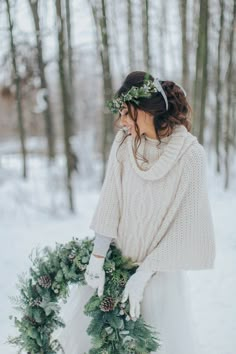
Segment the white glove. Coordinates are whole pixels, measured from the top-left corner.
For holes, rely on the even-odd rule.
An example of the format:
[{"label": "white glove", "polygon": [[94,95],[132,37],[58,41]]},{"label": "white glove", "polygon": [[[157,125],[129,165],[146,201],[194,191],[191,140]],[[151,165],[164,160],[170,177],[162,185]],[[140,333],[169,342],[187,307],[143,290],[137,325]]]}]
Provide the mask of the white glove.
[{"label": "white glove", "polygon": [[130,310],[130,315],[133,321],[139,318],[140,314],[140,304],[143,298],[143,296],[144,290],[149,280],[154,273],[154,272],[145,271],[139,270],[141,271],[136,271],[129,279],[126,284],[121,302],[123,303],[127,301],[128,297],[129,298]]},{"label": "white glove", "polygon": [[92,254],[91,253],[90,259],[85,272],[85,280],[88,285],[95,289],[98,289],[98,295],[99,297],[103,295],[104,286],[105,282],[105,271],[103,270],[103,266],[105,259],[105,257],[97,257]]}]

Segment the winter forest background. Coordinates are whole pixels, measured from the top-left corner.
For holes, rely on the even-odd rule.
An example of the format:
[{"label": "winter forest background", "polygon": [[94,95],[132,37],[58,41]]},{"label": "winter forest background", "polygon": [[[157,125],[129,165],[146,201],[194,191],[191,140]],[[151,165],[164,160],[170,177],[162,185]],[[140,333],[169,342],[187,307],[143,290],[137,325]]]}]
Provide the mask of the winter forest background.
[{"label": "winter forest background", "polygon": [[9,0],[0,0],[0,239],[0,352],[5,354],[16,353],[17,349],[4,344],[8,335],[14,333],[13,325],[8,316],[14,313],[9,297],[17,292],[16,286],[17,275],[28,269],[30,262],[28,256],[33,248],[71,240],[73,236],[81,238],[94,235],[88,226],[97,202],[106,167],[106,163],[111,143],[114,137],[113,123],[115,118],[107,110],[105,103],[118,88],[125,76],[132,70],[146,70],[161,79],[167,79],[175,81],[184,87],[193,110],[192,132],[204,146],[208,159],[208,183],[216,236],[217,256],[214,270],[189,272],[196,331],[199,338],[199,354],[234,354],[236,346],[235,300],[236,296],[236,224],[235,220],[236,198],[236,71],[235,60],[236,0]]}]

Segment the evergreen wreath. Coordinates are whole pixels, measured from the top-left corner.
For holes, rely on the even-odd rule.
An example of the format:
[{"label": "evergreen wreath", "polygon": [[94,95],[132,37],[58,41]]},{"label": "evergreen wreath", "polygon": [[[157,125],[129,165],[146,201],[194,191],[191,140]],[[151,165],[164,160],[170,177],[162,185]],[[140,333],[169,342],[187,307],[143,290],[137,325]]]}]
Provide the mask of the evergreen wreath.
[{"label": "evergreen wreath", "polygon": [[[69,292],[69,284],[85,285],[84,273],[92,251],[94,239],[86,238],[82,240],[75,238],[63,245],[57,243],[54,250],[46,246],[41,252],[38,248],[34,258],[31,252],[31,258],[30,277],[19,276],[18,288],[20,292],[19,296],[11,297],[12,303],[17,304],[15,308],[23,314],[21,318],[14,317],[14,324],[20,333],[17,337],[8,337],[8,343],[15,345],[19,348],[18,354],[25,350],[28,354],[54,354],[63,349],[58,340],[52,338],[53,332],[60,327],[66,327],[60,315],[59,299],[66,302]],[[132,321],[129,315],[129,300],[124,305],[121,301],[123,290],[128,279],[136,271],[137,267],[130,258],[122,256],[121,252],[112,242],[105,258],[104,267],[106,278],[103,296],[98,298],[96,291],[85,306],[84,313],[92,317],[87,332],[92,338],[92,349],[89,350],[89,354],[147,354],[158,349],[160,345],[157,335],[153,328],[145,323],[141,316],[136,321]]]}]

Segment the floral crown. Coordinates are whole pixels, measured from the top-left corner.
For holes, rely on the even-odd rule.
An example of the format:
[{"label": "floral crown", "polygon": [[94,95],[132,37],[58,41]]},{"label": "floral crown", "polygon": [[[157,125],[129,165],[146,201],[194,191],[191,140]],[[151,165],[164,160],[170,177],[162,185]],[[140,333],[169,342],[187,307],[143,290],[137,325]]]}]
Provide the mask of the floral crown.
[{"label": "floral crown", "polygon": [[168,102],[167,97],[164,91],[160,82],[156,77],[153,81],[148,79],[144,79],[144,84],[140,87],[132,86],[130,90],[126,93],[122,93],[119,97],[116,96],[111,100],[107,102],[107,105],[111,112],[115,114],[122,110],[124,103],[130,101],[139,104],[139,98],[145,98],[150,97],[152,93],[159,92],[161,93],[165,101],[166,106],[166,110],[168,110]]}]

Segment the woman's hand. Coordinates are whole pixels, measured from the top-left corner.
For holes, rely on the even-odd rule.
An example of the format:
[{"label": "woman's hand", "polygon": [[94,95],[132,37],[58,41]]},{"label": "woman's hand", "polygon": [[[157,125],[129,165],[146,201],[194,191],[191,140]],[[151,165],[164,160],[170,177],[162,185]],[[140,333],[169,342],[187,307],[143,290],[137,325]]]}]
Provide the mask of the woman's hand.
[{"label": "woman's hand", "polygon": [[90,259],[85,272],[85,280],[88,285],[95,289],[98,289],[98,295],[100,298],[103,294],[105,281],[105,272],[103,268],[105,257],[97,255],[95,255],[92,253],[90,257]]},{"label": "woman's hand", "polygon": [[143,296],[144,290],[149,280],[154,273],[153,272],[145,271],[139,270],[141,271],[136,271],[129,279],[126,284],[121,302],[123,303],[127,301],[128,297],[129,298],[130,310],[130,315],[133,320],[135,320],[139,318],[140,314],[140,304],[143,298]]}]

